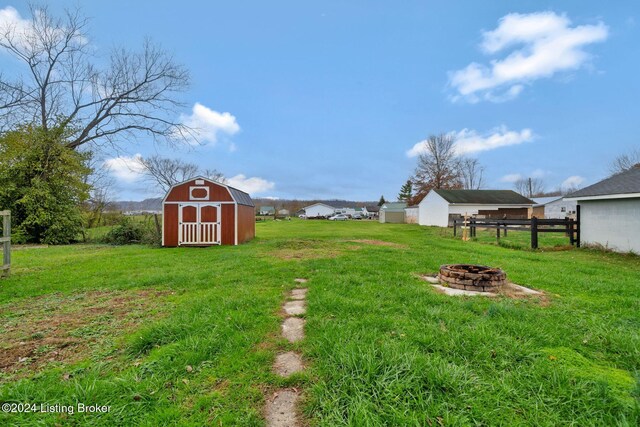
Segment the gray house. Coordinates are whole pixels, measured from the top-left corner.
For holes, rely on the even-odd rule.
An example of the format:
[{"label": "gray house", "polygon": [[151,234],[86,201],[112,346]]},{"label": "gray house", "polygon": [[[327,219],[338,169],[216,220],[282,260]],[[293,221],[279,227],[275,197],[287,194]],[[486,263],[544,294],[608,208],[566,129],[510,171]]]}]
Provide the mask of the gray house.
[{"label": "gray house", "polygon": [[580,222],[581,242],[586,244],[599,245],[616,251],[625,252],[631,251],[640,254],[640,164],[627,171],[617,174],[569,195],[564,199],[577,201]]}]

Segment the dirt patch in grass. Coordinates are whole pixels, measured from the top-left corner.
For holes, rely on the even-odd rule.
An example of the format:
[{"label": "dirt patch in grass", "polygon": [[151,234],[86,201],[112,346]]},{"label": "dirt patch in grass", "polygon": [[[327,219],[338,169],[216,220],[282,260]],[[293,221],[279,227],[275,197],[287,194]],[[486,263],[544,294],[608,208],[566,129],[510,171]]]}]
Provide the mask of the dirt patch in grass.
[{"label": "dirt patch in grass", "polygon": [[358,243],[370,245],[390,247],[397,248],[407,248],[407,246],[401,244],[390,242],[380,240],[368,239],[357,239],[355,240],[348,240],[348,242]]},{"label": "dirt patch in grass", "polygon": [[306,260],[313,259],[334,258],[348,251],[359,250],[359,246],[346,244],[345,241],[336,241],[313,239],[291,239],[283,241],[276,242],[273,249],[266,255],[285,260]]},{"label": "dirt patch in grass", "polygon": [[4,380],[30,374],[52,363],[68,364],[88,357],[94,349],[101,347],[120,332],[134,328],[151,317],[158,317],[168,310],[165,304],[158,304],[172,292],[149,289],[129,291],[98,291],[69,295],[56,294],[43,296],[5,305],[0,308],[0,371]]}]

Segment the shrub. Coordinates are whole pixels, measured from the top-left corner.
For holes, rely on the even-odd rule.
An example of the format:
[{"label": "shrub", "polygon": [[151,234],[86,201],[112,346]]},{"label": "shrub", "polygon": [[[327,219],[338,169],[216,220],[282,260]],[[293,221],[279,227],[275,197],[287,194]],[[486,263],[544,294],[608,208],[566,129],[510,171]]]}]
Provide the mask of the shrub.
[{"label": "shrub", "polygon": [[140,224],[133,221],[129,218],[123,218],[121,222],[106,234],[102,239],[103,243],[106,243],[116,245],[122,245],[136,243],[140,243],[143,239],[145,232],[144,227]]}]

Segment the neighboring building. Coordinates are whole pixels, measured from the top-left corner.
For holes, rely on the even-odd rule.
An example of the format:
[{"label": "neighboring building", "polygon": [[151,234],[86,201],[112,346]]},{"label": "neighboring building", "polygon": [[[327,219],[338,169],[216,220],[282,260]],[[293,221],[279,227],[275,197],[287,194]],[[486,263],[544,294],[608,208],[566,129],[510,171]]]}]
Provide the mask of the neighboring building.
[{"label": "neighboring building", "polygon": [[419,205],[414,205],[416,206],[407,206],[405,209],[405,222],[409,224],[417,224],[419,219]]},{"label": "neighboring building", "polygon": [[304,208],[305,214],[307,218],[328,217],[334,215],[336,209],[334,207],[324,203],[316,203],[311,205]]},{"label": "neighboring building", "polygon": [[278,210],[278,216],[290,216],[290,211],[286,209],[282,209]]},{"label": "neighboring building", "polygon": [[366,206],[364,209],[366,210],[368,218],[374,218],[378,217],[380,207],[376,205],[372,205],[374,206]]},{"label": "neighboring building", "polygon": [[255,207],[249,194],[239,190],[203,177],[198,177],[175,185],[170,188],[163,200],[163,218],[162,245],[171,247],[180,246],[235,245],[248,241],[255,237]]},{"label": "neighboring building", "polygon": [[533,201],[511,190],[450,190],[436,189],[429,192],[419,205],[419,224],[424,225],[446,227],[452,224],[453,219],[462,217],[466,215],[487,218],[527,218],[530,206],[535,205]]},{"label": "neighboring building", "polygon": [[634,252],[640,254],[640,165],[636,165],[636,167],[608,178],[590,186],[568,195],[566,199],[578,202],[581,242],[585,244],[599,245],[620,252]]},{"label": "neighboring building", "polygon": [[567,217],[575,218],[576,214],[576,201],[572,200],[567,200],[562,197],[554,196],[556,197],[548,197],[534,198],[532,199],[535,203],[530,210],[529,217],[545,218],[550,219],[563,219]]},{"label": "neighboring building", "polygon": [[273,216],[275,213],[275,207],[273,206],[261,206],[259,209],[258,215],[265,216]]},{"label": "neighboring building", "polygon": [[379,215],[379,223],[405,223],[405,207],[408,205],[404,202],[392,202],[383,204],[380,208]]}]

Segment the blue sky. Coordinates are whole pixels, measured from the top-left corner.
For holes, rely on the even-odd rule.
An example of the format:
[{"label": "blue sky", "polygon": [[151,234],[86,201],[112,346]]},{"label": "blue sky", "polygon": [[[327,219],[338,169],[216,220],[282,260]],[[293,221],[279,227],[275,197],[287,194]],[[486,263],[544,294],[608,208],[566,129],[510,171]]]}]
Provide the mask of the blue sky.
[{"label": "blue sky", "polygon": [[[112,0],[108,2],[79,2],[90,19],[90,37],[98,55],[106,56],[113,45],[138,49],[147,36],[172,52],[192,73],[192,88],[183,96],[187,107],[175,115],[202,130],[203,146],[171,148],[153,145],[149,140],[125,141],[123,152],[106,159],[117,181],[116,198],[137,200],[153,194],[125,164],[136,154],[160,153],[220,170],[235,185],[259,197],[378,199],[382,193],[391,200],[414,169],[420,142],[430,135],[449,131],[458,137],[460,153],[478,158],[485,167],[486,188],[510,188],[516,176],[540,176],[549,191],[568,183],[586,185],[607,176],[609,162],[617,155],[640,146],[640,77],[640,3],[636,1],[539,2],[326,1],[138,2]],[[0,2],[0,16],[14,7],[20,19],[29,19],[25,1]],[[52,11],[75,5],[76,1],[51,2]],[[0,54],[0,67],[11,70],[13,60]]]}]

